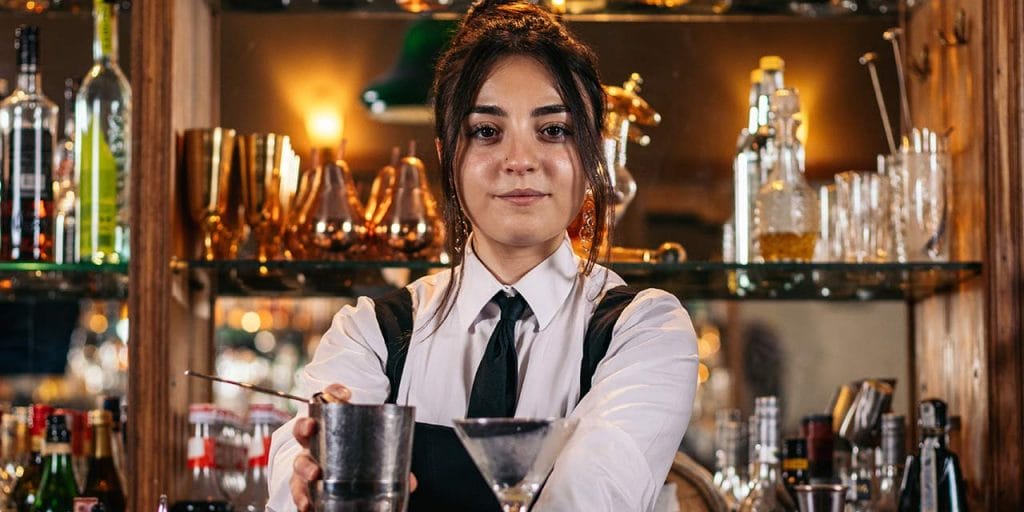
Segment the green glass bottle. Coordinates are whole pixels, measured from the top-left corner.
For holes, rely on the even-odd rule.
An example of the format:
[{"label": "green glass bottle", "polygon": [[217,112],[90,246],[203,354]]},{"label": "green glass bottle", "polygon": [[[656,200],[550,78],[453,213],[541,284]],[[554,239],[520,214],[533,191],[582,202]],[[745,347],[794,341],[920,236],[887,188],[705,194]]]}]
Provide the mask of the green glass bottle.
[{"label": "green glass bottle", "polygon": [[111,437],[112,417],[110,412],[103,410],[94,410],[89,413],[89,422],[93,430],[93,451],[89,460],[89,464],[85,487],[82,493],[82,497],[95,497],[107,512],[124,512],[126,507],[125,496],[120,481],[120,477],[115,466],[111,446]]},{"label": "green glass bottle", "polygon": [[131,93],[129,84],[117,61],[117,3],[113,0],[95,0],[93,9],[95,32],[93,48],[94,64],[83,80],[75,103],[75,180],[79,193],[76,214],[79,224],[77,235],[78,260],[83,262],[104,263],[126,263],[129,257],[129,171],[131,164]]},{"label": "green glass bottle", "polygon": [[72,435],[68,429],[66,414],[58,410],[47,418],[46,439],[44,447],[44,458],[42,479],[33,506],[34,512],[72,512],[74,500],[78,493],[73,468],[70,439]]}]

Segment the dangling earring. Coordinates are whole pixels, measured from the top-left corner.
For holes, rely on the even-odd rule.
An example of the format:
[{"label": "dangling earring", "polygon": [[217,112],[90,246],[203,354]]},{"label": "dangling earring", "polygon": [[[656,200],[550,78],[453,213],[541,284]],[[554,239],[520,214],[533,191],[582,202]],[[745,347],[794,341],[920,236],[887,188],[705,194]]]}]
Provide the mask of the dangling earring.
[{"label": "dangling earring", "polygon": [[589,256],[595,237],[596,210],[592,192],[589,187],[586,189],[583,203],[580,211],[577,217],[569,227],[570,238],[575,231],[574,244],[580,256],[585,258]]}]

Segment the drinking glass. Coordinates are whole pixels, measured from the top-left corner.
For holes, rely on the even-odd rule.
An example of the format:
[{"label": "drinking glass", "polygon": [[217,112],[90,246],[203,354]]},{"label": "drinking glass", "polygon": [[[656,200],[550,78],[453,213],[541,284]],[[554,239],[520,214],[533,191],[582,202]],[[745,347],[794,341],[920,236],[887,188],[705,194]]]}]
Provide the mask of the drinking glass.
[{"label": "drinking glass", "polygon": [[883,262],[889,260],[890,246],[889,187],[887,181],[878,173],[871,171],[848,171],[835,175],[837,219],[836,234],[840,241],[842,260],[849,263]]},{"label": "drinking glass", "polygon": [[533,500],[554,464],[555,460],[577,425],[579,419],[571,418],[546,419],[512,418],[474,418],[454,420],[456,433],[494,493],[505,512],[528,512]]},{"label": "drinking glass", "polygon": [[933,131],[913,129],[909,144],[904,145],[899,154],[886,158],[886,170],[890,180],[893,199],[891,206],[895,229],[895,257],[900,262],[924,261],[943,262],[949,259],[948,229],[949,207],[948,179],[950,164],[950,157],[945,144]]}]

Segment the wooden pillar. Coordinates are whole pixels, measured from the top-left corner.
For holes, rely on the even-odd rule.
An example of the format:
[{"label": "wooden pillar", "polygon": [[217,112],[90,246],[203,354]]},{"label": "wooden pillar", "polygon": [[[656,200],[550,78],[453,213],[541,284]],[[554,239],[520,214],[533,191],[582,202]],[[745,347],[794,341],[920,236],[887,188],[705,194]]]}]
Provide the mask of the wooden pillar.
[{"label": "wooden pillar", "polygon": [[193,290],[186,272],[174,272],[170,265],[173,257],[188,258],[190,228],[181,187],[182,177],[175,167],[176,134],[185,127],[208,126],[215,115],[215,97],[212,93],[214,69],[213,19],[208,4],[202,0],[139,1],[132,12],[131,59],[134,101],[133,124],[133,160],[131,173],[132,257],[130,265],[129,434],[127,441],[130,510],[155,510],[160,494],[167,494],[173,501],[183,496],[188,403],[209,398],[209,386],[187,381],[182,372],[188,367],[206,371],[212,364],[212,340],[209,309],[210,303],[203,290]]}]

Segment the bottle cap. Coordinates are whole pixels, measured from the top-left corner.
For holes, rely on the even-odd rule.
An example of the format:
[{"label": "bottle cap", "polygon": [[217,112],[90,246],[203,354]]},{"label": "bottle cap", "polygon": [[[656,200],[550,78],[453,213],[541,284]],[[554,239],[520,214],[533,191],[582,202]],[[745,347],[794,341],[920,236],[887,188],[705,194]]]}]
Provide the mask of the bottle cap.
[{"label": "bottle cap", "polygon": [[113,422],[111,413],[109,411],[101,409],[97,409],[88,412],[88,424],[91,426],[103,425],[110,426]]},{"label": "bottle cap", "polygon": [[47,417],[46,424],[46,439],[47,443],[66,443],[70,442],[71,435],[68,428],[66,412],[60,410],[56,410]]},{"label": "bottle cap", "polygon": [[762,56],[759,61],[759,68],[764,71],[780,71],[784,70],[785,66],[784,60],[781,57],[773,55],[769,55],[767,56]]},{"label": "bottle cap", "polygon": [[750,84],[759,84],[763,79],[763,75],[764,73],[762,69],[755,69],[750,72]]},{"label": "bottle cap", "polygon": [[919,403],[919,419],[918,424],[921,429],[944,430],[948,427],[948,415],[947,406],[944,401],[937,399],[926,399]]},{"label": "bottle cap", "polygon": [[26,25],[20,25],[15,32],[15,49],[18,66],[26,65],[35,66],[38,62],[39,32],[38,27]]}]

